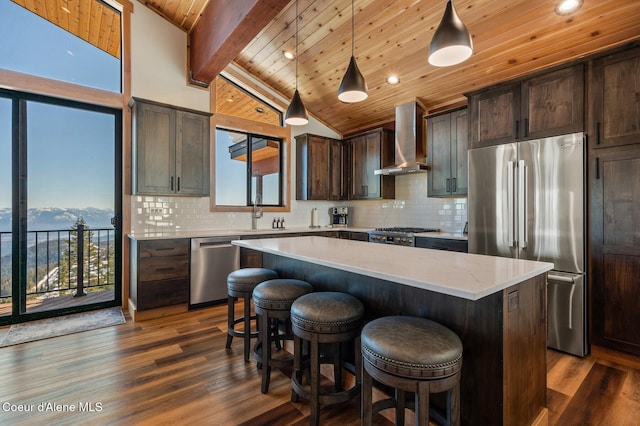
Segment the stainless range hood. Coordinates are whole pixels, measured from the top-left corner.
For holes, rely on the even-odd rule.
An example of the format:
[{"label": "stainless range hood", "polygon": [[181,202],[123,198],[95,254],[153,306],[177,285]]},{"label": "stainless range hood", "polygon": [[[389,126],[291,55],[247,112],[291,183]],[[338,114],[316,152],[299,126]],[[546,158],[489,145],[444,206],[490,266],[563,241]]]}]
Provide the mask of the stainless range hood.
[{"label": "stainless range hood", "polygon": [[375,175],[401,175],[415,173],[422,173],[427,172],[428,168],[426,161],[426,143],[423,130],[423,109],[415,102],[396,106],[395,137],[395,163],[382,169],[375,170]]}]

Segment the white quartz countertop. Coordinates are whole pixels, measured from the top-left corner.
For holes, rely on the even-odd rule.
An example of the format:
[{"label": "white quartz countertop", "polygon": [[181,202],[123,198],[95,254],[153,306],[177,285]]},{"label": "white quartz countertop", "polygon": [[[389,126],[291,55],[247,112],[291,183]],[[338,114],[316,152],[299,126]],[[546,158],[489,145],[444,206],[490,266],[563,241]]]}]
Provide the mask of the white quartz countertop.
[{"label": "white quartz countertop", "polygon": [[[185,231],[172,229],[162,232],[132,233],[128,234],[129,239],[140,241],[175,238],[196,238],[222,236],[239,237],[241,238],[254,235],[264,235],[317,232],[323,232],[327,231],[334,232],[340,231],[361,232],[367,232],[375,229],[371,227],[334,227],[324,226],[319,228],[301,227],[295,227],[277,230],[268,228],[254,230],[248,229],[205,230],[195,230]],[[466,240],[468,236],[460,233],[438,232],[432,232],[430,233],[419,233],[415,234],[416,237],[439,238]]]},{"label": "white quartz countertop", "polygon": [[375,244],[366,242],[310,236],[299,237],[244,240],[234,240],[233,244],[243,247],[329,267],[471,300],[477,300],[553,269],[553,263],[531,261],[498,257],[382,244]]},{"label": "white quartz countertop", "polygon": [[335,231],[368,232],[374,228],[358,228],[360,227],[334,228],[326,226],[317,228],[305,227],[296,227],[281,229],[275,229],[267,228],[254,230],[248,229],[207,230],[183,231],[170,230],[165,232],[141,233],[131,233],[127,236],[133,240],[149,240],[175,238],[195,238],[221,236],[244,237],[255,235],[290,234],[290,233]]}]

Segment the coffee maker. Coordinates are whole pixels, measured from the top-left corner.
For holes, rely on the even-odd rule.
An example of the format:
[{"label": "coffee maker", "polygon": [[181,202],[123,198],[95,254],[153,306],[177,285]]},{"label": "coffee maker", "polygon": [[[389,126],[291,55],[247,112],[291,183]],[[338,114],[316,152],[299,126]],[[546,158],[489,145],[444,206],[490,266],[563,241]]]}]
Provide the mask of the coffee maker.
[{"label": "coffee maker", "polygon": [[334,207],[331,209],[332,221],[332,227],[347,227],[349,223],[348,219],[349,215],[349,207]]}]

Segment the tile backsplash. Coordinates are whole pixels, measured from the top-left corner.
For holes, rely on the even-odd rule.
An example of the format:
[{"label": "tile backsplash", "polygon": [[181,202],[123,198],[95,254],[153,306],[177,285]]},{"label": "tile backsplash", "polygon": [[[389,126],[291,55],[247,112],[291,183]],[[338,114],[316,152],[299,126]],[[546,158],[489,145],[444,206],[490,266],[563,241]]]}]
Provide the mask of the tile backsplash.
[{"label": "tile backsplash", "polygon": [[[292,200],[291,213],[265,213],[263,218],[258,220],[258,229],[270,229],[273,217],[284,217],[286,227],[309,227],[312,207],[319,210],[319,223],[323,226],[330,224],[329,210],[334,206],[351,206],[350,225],[358,227],[407,226],[434,227],[447,232],[462,232],[467,218],[467,198],[427,198],[427,175],[423,174],[396,176],[396,200],[367,200],[336,202],[300,201]],[[136,233],[168,233],[178,231],[196,231],[246,229],[251,228],[251,214],[247,212],[209,212],[209,197],[134,196],[131,205],[132,221],[131,232]]]}]

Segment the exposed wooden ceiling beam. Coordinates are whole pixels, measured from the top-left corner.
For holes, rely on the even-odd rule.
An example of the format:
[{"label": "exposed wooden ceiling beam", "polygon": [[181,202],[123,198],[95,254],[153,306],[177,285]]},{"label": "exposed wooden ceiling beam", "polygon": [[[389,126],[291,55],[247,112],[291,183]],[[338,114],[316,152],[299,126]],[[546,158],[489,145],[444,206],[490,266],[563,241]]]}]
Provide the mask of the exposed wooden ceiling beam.
[{"label": "exposed wooden ceiling beam", "polygon": [[204,11],[190,35],[190,63],[191,79],[201,82],[209,83],[250,43],[263,28],[269,24],[284,7],[288,4],[290,0],[247,0],[230,2],[226,0],[211,0]]}]

